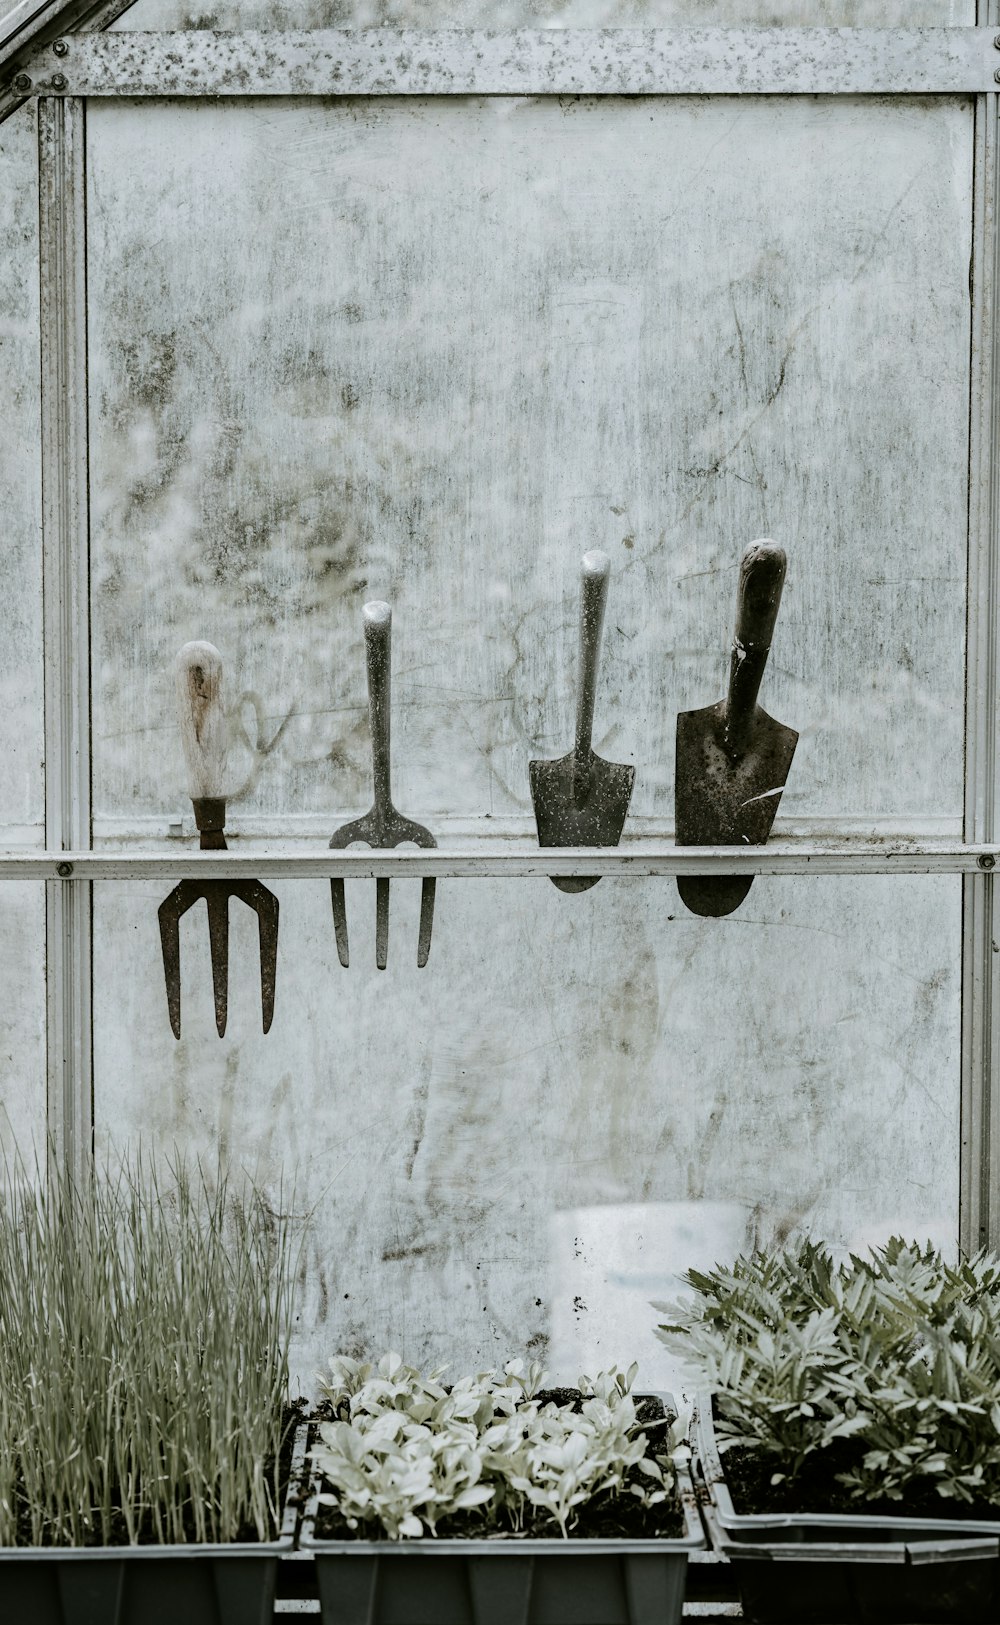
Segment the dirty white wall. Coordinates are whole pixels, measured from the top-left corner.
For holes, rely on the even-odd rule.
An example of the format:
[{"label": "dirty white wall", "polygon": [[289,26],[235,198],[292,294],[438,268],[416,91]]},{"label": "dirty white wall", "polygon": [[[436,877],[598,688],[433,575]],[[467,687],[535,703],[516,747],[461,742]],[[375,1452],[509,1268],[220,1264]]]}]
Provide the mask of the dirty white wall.
[{"label": "dirty white wall", "polygon": [[[785,833],[961,830],[972,117],[967,102],[589,99],[95,105],[89,115],[95,840],[161,840],[186,811],[168,667],[185,638],[210,636],[226,657],[235,725],[230,826],[240,844],[318,843],[371,800],[360,605],[374,595],[394,601],[394,785],[399,806],[443,836],[531,838],[527,762],[571,743],[579,554],[602,545],[614,564],[594,746],[638,768],[629,833],[670,828],[674,715],[722,694],[738,557],[746,540],[769,533],[786,545],[791,564],[763,703],[802,735],[781,815]],[[99,1147],[141,1136],[212,1155],[217,1144],[289,1188],[307,1231],[299,1364],[303,1380],[328,1352],[386,1347],[465,1365],[530,1347],[571,1372],[579,1359],[647,1352],[645,1305],[695,1253],[693,1201],[720,1249],[805,1225],[843,1242],[900,1228],[949,1240],[957,1231],[960,887],[956,879],[759,879],[740,913],[717,923],[686,915],[672,882],[608,881],[576,898],[539,881],[440,882],[431,963],[416,971],[416,884],[393,885],[389,970],[373,968],[374,886],[349,887],[352,967],[337,964],[327,886],[285,882],[275,1026],[261,1037],[253,922],[234,908],[230,1032],[214,1037],[204,919],[185,922],[183,1039],[167,1027],[155,916],[162,885],[96,887],[95,1112]],[[24,480],[22,561],[1,612],[21,619],[22,686],[9,705],[34,791],[0,788],[9,827],[39,823],[36,415],[29,390],[0,478]],[[887,23],[884,6],[683,15],[678,7],[504,13],[239,7],[245,25],[818,21]],[[36,1011],[11,1040],[11,1091],[23,1131],[44,1095]],[[4,286],[3,329],[31,355],[32,287],[15,269]],[[234,25],[232,17],[139,0],[123,26]],[[0,132],[21,200],[31,178],[31,118],[21,113]],[[925,5],[913,22],[967,22],[966,8]],[[17,928],[38,959],[37,919]]]}]

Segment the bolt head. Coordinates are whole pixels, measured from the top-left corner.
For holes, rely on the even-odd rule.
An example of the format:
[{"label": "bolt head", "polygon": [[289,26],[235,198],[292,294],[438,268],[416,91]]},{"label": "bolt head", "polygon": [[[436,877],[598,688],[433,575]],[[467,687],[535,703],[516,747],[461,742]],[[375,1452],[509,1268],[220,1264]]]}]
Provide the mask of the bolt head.
[{"label": "bolt head", "polygon": [[994,78],[997,83],[1000,83],[1000,69],[994,71]]},{"label": "bolt head", "polygon": [[66,862],[62,862],[57,865],[57,874],[62,878],[67,878],[71,876],[73,872],[73,864]]},{"label": "bolt head", "polygon": [[61,90],[65,89],[67,83],[66,76],[59,71],[52,76],[51,83],[52,87],[57,90]]},{"label": "bolt head", "polygon": [[18,73],[13,80],[13,88],[20,93],[26,93],[32,89],[32,82],[29,76],[23,73]]},{"label": "bolt head", "polygon": [[[56,56],[63,57],[67,55],[69,50],[68,42],[64,39],[60,39],[55,41],[52,48],[53,52]],[[1000,48],[1000,36],[998,36],[998,48]]]},{"label": "bolt head", "polygon": [[978,859],[978,866],[983,870],[993,870],[996,861],[994,855],[990,853],[982,853]]}]

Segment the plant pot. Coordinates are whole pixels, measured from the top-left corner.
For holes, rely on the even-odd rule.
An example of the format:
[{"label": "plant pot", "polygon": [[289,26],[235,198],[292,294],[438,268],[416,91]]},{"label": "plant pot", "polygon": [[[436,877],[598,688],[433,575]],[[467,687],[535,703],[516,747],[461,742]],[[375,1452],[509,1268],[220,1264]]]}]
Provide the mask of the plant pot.
[{"label": "plant pot", "polygon": [[696,1411],[694,1470],[707,1492],[703,1513],[714,1550],[729,1561],[740,1589],[745,1618],[767,1625],[840,1625],[845,1619],[873,1625],[945,1625],[994,1625],[1000,1614],[1000,1521],[900,1517],[859,1513],[736,1513],[727,1482],[714,1428],[711,1395],[700,1395]]},{"label": "plant pot", "polygon": [[678,1467],[678,1482],[685,1526],[683,1537],[659,1540],[561,1539],[420,1539],[406,1540],[322,1539],[314,1535],[321,1481],[313,1475],[299,1545],[314,1556],[323,1625],[630,1625],[680,1625],[688,1554],[707,1545],[688,1468]]},{"label": "plant pot", "polygon": [[[279,1538],[270,1542],[138,1546],[0,1548],[0,1620],[23,1621],[27,1625],[272,1625],[279,1555],[293,1548],[299,1504],[294,1492],[287,1495]],[[292,1491],[300,1481],[304,1462],[308,1427],[302,1423],[296,1430],[289,1481]]]}]

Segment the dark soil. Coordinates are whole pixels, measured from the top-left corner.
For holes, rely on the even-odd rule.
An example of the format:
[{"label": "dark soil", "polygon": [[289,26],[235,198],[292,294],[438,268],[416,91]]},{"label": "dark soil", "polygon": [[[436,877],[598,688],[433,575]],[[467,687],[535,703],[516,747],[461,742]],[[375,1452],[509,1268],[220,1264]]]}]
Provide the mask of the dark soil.
[{"label": "dark soil", "polygon": [[[295,1429],[304,1418],[305,1401],[300,1401],[286,1408],[283,1419],[284,1435],[279,1464],[279,1486],[278,1513],[280,1518],[288,1490]],[[86,1548],[102,1546],[127,1546],[129,1542],[125,1521],[120,1512],[113,1512],[110,1528],[98,1528],[83,1544]],[[33,1546],[30,1519],[25,1510],[19,1516],[18,1546]],[[259,1542],[260,1537],[254,1524],[250,1523],[240,1528],[233,1538],[234,1542]],[[138,1545],[159,1545],[151,1519],[146,1526],[140,1528]],[[185,1534],[187,1542],[193,1542],[197,1539],[194,1521],[193,1517],[186,1520]],[[272,1517],[272,1527],[266,1539],[277,1539],[279,1531]],[[268,1462],[265,1467],[265,1481],[273,1477],[273,1462]],[[42,1544],[47,1546],[53,1543],[45,1539]]]},{"label": "dark soil", "polygon": [[[646,1510],[628,1490],[633,1481],[648,1486],[652,1480],[635,1468],[626,1477],[623,1490],[618,1496],[605,1494],[584,1505],[569,1532],[570,1539],[674,1539],[684,1534],[684,1517],[677,1501],[668,1501]],[[561,1538],[558,1525],[548,1516],[535,1516],[517,1533],[489,1526],[480,1508],[438,1523],[436,1538],[509,1540]],[[376,1540],[385,1538],[380,1526],[372,1524],[351,1531],[337,1509],[320,1504],[316,1522],[316,1536],[325,1540]],[[658,1397],[635,1396],[637,1420],[646,1427],[669,1419]],[[561,1388],[542,1390],[535,1397],[543,1403],[552,1402],[579,1411],[584,1398],[577,1389]],[[650,1433],[651,1445],[665,1428]]]},{"label": "dark soil", "polygon": [[847,1487],[837,1481],[837,1475],[859,1466],[866,1450],[852,1440],[835,1440],[824,1450],[811,1457],[794,1480],[771,1485],[771,1474],[782,1469],[779,1456],[744,1446],[733,1446],[721,1455],[724,1472],[736,1513],[825,1513],[942,1519],[990,1519],[1000,1524],[1000,1506],[986,1502],[966,1503],[940,1497],[929,1482],[908,1492],[902,1499],[862,1500],[850,1494]]}]

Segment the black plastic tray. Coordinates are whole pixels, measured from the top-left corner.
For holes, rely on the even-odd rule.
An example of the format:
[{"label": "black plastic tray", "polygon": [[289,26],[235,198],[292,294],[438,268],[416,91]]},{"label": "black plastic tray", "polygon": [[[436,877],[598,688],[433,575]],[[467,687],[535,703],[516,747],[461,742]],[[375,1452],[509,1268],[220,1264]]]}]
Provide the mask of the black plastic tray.
[{"label": "black plastic tray", "polygon": [[711,1396],[699,1396],[695,1426],[694,1478],[704,1485],[702,1511],[714,1551],[727,1559],[739,1586],[745,1619],[765,1625],[915,1625],[995,1625],[1000,1617],[1000,1523],[884,1517],[860,1514],[737,1514],[734,1510],[712,1426]]},{"label": "black plastic tray", "polygon": [[304,1469],[308,1427],[302,1423],[296,1430],[289,1482],[290,1489],[278,1538],[274,1542],[219,1544],[154,1545],[81,1548],[0,1548],[0,1621],[29,1625],[272,1625],[279,1556],[293,1549],[300,1504],[293,1491]]},{"label": "black plastic tray", "polygon": [[[323,1625],[530,1625],[635,1625],[680,1625],[688,1554],[707,1545],[688,1468],[682,1465],[677,1469],[685,1526],[684,1535],[673,1540],[519,1539],[322,1540],[314,1535],[321,1478],[313,1474],[300,1537],[300,1547],[314,1556]],[[672,1398],[658,1395],[673,1410]]]}]

